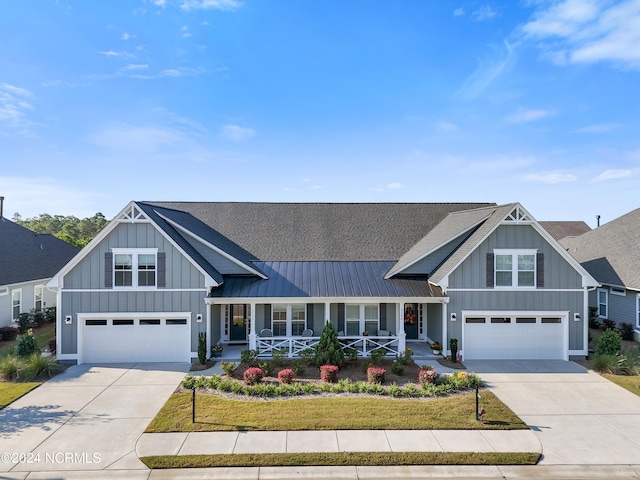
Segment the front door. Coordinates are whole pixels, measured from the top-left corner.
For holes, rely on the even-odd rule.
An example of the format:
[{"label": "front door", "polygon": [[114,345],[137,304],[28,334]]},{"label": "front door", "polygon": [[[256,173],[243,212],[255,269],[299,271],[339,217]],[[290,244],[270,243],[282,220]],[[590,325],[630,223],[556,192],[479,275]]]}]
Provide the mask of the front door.
[{"label": "front door", "polygon": [[417,304],[405,304],[404,323],[404,328],[406,335],[406,339],[418,339],[418,315]]},{"label": "front door", "polygon": [[237,305],[232,305],[231,310],[230,341],[233,342],[246,341],[247,337],[247,329],[250,315],[250,311],[245,304],[239,304]]}]

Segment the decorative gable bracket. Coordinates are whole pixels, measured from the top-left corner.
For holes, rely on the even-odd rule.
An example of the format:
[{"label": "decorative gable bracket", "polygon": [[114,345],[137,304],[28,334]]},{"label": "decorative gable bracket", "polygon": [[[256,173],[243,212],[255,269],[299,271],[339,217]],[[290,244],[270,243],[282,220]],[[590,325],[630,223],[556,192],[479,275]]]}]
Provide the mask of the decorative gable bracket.
[{"label": "decorative gable bracket", "polygon": [[514,223],[533,222],[534,220],[526,210],[518,204],[505,218],[503,221],[505,223]]},{"label": "decorative gable bracket", "polygon": [[135,223],[148,223],[149,220],[145,214],[138,208],[136,204],[132,202],[128,207],[124,209],[116,219],[118,222]]}]

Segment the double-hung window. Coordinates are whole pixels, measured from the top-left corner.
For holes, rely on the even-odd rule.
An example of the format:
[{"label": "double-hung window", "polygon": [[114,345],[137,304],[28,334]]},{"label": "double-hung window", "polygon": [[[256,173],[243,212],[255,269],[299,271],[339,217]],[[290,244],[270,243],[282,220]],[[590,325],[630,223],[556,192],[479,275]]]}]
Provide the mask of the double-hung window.
[{"label": "double-hung window", "polygon": [[306,306],[303,304],[296,304],[291,306],[292,314],[292,320],[291,325],[292,331],[292,335],[297,336],[301,335],[306,328]]},{"label": "double-hung window", "polygon": [[536,287],[536,250],[494,250],[495,260],[495,287]]},{"label": "double-hung window", "polygon": [[[283,336],[294,335],[299,336],[306,328],[306,304],[296,304],[280,305],[276,304],[272,306],[272,328],[274,336]],[[287,320],[290,319],[291,330],[288,331]]]},{"label": "double-hung window", "polygon": [[11,298],[12,318],[14,321],[18,320],[21,312],[22,306],[22,289],[16,289],[11,291]]},{"label": "double-hung window", "polygon": [[43,298],[44,286],[42,285],[35,285],[34,288],[34,309],[37,313],[38,312],[42,311],[44,306],[43,303]]},{"label": "double-hung window", "polygon": [[273,305],[272,310],[272,328],[274,336],[286,336],[286,331],[287,305]]},{"label": "double-hung window", "polygon": [[357,336],[366,331],[370,335],[377,335],[379,327],[379,306],[376,304],[352,305],[347,304],[345,307],[345,331],[347,336]]},{"label": "double-hung window", "polygon": [[157,249],[135,249],[131,250],[119,249],[113,249],[113,284],[114,288],[157,287]]},{"label": "double-hung window", "polygon": [[605,289],[597,289],[597,296],[598,316],[602,318],[608,318],[608,291]]}]

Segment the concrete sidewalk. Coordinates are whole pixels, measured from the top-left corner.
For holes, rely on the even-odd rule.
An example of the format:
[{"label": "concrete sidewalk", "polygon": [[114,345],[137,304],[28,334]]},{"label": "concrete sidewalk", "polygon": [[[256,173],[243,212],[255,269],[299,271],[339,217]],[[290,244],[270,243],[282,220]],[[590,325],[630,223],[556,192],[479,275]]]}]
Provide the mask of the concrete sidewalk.
[{"label": "concrete sidewalk", "polygon": [[166,455],[264,453],[341,452],[527,452],[542,453],[542,445],[532,430],[360,430],[333,430],[329,431],[269,431],[223,432],[159,433],[144,433],[136,445],[137,456]]}]

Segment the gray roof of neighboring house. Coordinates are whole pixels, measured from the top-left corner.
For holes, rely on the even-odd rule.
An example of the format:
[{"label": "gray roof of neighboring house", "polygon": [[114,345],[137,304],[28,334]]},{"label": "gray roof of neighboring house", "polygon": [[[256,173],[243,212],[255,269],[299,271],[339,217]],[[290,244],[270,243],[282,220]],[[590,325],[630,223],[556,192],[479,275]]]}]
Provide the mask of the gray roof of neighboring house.
[{"label": "gray roof of neighboring house", "polygon": [[265,261],[396,261],[408,251],[451,212],[495,205],[487,203],[275,203],[233,202],[144,202],[143,204],[186,212],[218,233],[220,237],[237,246],[250,256]]},{"label": "gray roof of neighboring house", "polygon": [[497,207],[493,206],[470,210],[455,212],[449,214],[408,251],[401,257],[395,266],[391,269],[387,275],[391,276],[401,271],[416,262],[465,233],[470,234],[471,230],[494,212]]},{"label": "gray roof of neighboring house", "polygon": [[7,219],[0,217],[0,285],[5,285],[50,278],[79,252],[78,248],[48,234],[38,234]]},{"label": "gray roof of neighboring house", "polygon": [[241,297],[247,298],[266,297],[294,298],[331,297],[438,297],[443,296],[441,290],[423,279],[399,279],[383,280],[384,275],[394,263],[389,261],[345,262],[332,261],[304,262],[256,262],[258,268],[268,275],[268,279],[243,276],[227,276],[223,285],[212,290],[210,297],[218,298]]},{"label": "gray roof of neighboring house", "polygon": [[598,282],[640,290],[640,209],[637,209],[575,238],[565,238],[560,242]]},{"label": "gray roof of neighboring house", "polygon": [[584,221],[540,221],[538,222],[554,239],[559,240],[568,237],[575,237],[592,230]]}]

